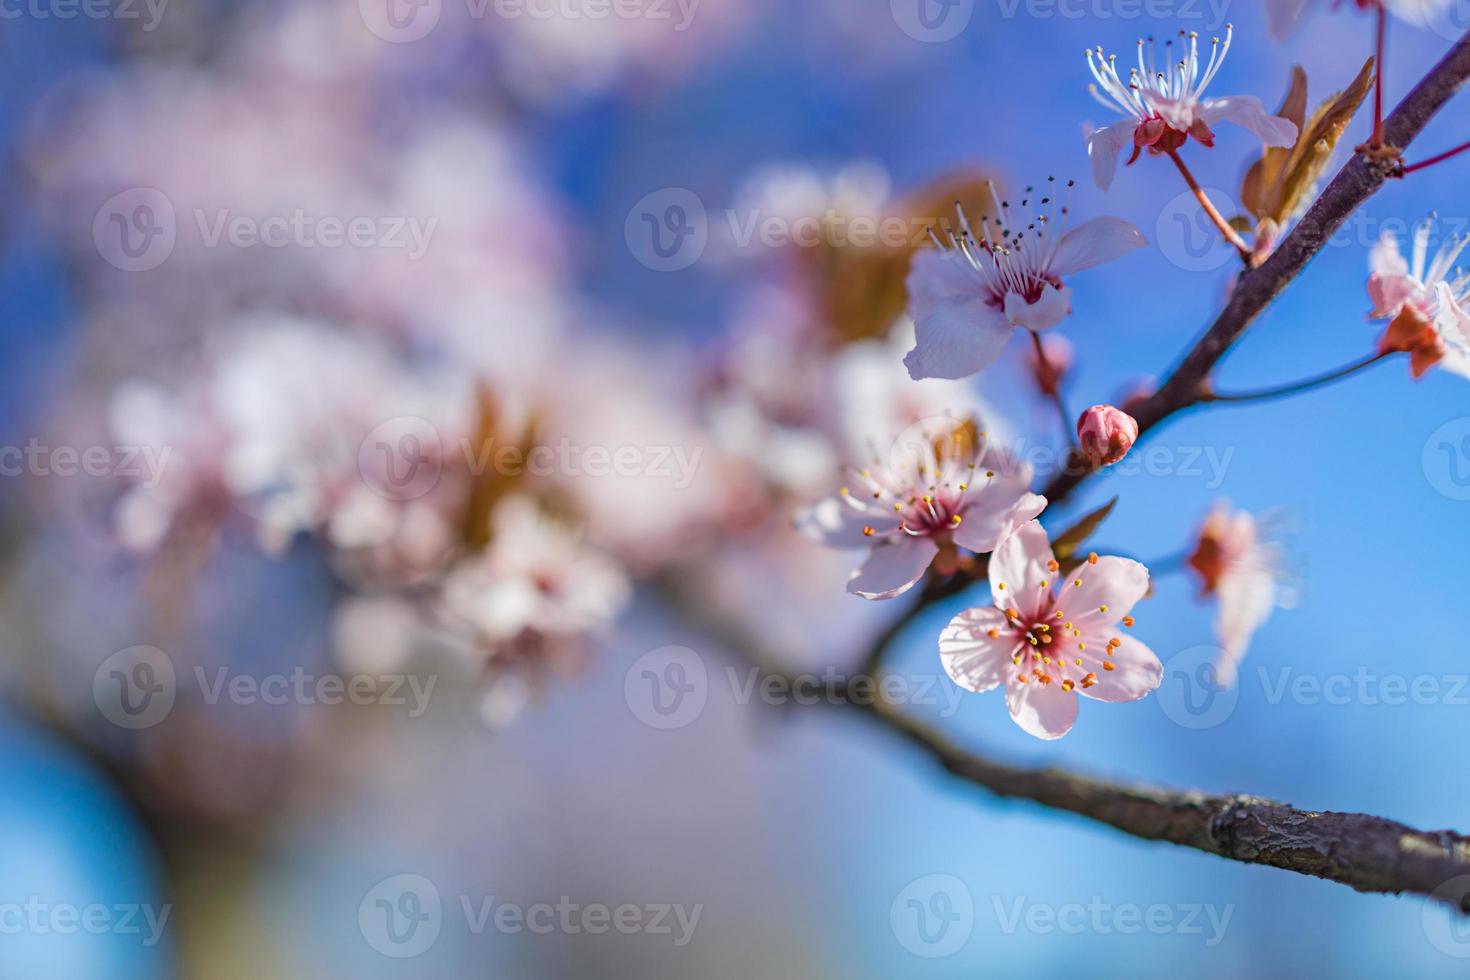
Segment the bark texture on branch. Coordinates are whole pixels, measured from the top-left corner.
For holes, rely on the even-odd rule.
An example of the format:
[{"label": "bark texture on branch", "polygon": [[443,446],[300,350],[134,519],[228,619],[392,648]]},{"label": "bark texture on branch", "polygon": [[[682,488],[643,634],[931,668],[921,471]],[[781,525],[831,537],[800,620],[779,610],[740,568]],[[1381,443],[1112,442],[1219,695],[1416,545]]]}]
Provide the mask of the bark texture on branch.
[{"label": "bark texture on branch", "polygon": [[1470,838],[1452,831],[1422,831],[1372,815],[1299,810],[1286,804],[1247,795],[1208,795],[1195,791],[1173,791],[1146,785],[1118,784],[1054,768],[1030,769],[1014,767],[967,753],[926,726],[882,704],[863,710],[931,756],[953,775],[999,796],[1024,800],[1087,817],[1142,839],[1166,841],[1245,863],[1267,865],[1342,883],[1364,892],[1425,894],[1470,914]]},{"label": "bark texture on branch", "polygon": [[[1155,394],[1143,402],[1134,414],[1142,434],[1176,413],[1197,404],[1212,369],[1280,292],[1299,274],[1348,217],[1389,178],[1389,170],[1356,154],[1338,173],[1284,240],[1260,267],[1243,271],[1224,309]],[[1388,143],[1405,149],[1428,122],[1470,79],[1470,34],[1465,35],[1384,121]],[[1059,501],[1092,473],[1085,463],[1074,456],[1041,492],[1051,501]]]}]

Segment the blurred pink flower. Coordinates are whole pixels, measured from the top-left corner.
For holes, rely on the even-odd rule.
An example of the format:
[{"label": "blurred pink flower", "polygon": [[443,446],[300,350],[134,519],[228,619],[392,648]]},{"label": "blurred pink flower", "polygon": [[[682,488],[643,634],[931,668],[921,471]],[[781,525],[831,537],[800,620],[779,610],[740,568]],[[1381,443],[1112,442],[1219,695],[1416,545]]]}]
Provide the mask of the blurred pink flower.
[{"label": "blurred pink flower", "polygon": [[577,530],[546,515],[532,499],[515,495],[498,503],[493,513],[490,543],[483,553],[462,560],[448,575],[442,590],[442,609],[451,620],[468,625],[493,656],[500,646],[519,640],[528,633],[541,637],[567,638],[607,627],[631,596],[628,578],[614,561],[587,547]]},{"label": "blurred pink flower", "polygon": [[969,691],[984,692],[1005,685],[1007,706],[1015,723],[1028,733],[1042,739],[1058,739],[1072,729],[1078,713],[1077,694],[1108,703],[1139,700],[1160,685],[1163,666],[1148,647],[1117,629],[1134,625],[1129,611],[1149,591],[1149,570],[1134,560],[1092,555],[1065,576],[1061,576],[1045,531],[1033,520],[1012,530],[990,556],[989,571],[994,607],[975,607],[954,617],[939,640],[941,662],[953,681]]},{"label": "blurred pink flower", "polygon": [[[1381,6],[1389,13],[1410,24],[1420,27],[1430,27],[1439,14],[1453,6],[1454,0],[1352,0],[1359,10],[1371,10]],[[1284,40],[1294,33],[1306,13],[1308,7],[1317,6],[1316,0],[1266,0],[1266,16],[1269,34],[1275,40]],[[1335,10],[1339,4],[1334,0],[1330,7]]]},{"label": "blurred pink flower", "polygon": [[1224,502],[1217,503],[1203,523],[1187,564],[1200,578],[1202,594],[1217,600],[1216,632],[1223,653],[1216,667],[1216,682],[1227,687],[1235,682],[1239,662],[1243,659],[1250,640],[1276,606],[1288,608],[1294,603],[1293,591],[1286,584],[1283,547],[1279,542],[1262,536],[1262,524],[1246,511],[1234,511]]}]

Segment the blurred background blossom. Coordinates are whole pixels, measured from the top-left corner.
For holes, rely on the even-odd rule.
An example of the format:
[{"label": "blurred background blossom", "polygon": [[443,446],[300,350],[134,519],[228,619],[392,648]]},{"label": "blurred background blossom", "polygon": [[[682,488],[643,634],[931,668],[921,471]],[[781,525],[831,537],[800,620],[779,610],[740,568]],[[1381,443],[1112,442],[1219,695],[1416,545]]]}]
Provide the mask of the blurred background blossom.
[{"label": "blurred background blossom", "polygon": [[[964,203],[982,209],[983,183],[1085,176],[1086,46],[1125,49],[1137,35],[1236,25],[1228,80],[1273,102],[1300,62],[1321,94],[1347,85],[1371,42],[1366,17],[1323,13],[1284,47],[1268,43],[1259,3],[1128,5],[965,4],[938,35],[902,0],[647,0],[609,4],[176,0],[67,18],[45,0],[0,21],[10,78],[0,109],[5,148],[3,436],[4,805],[0,807],[0,977],[420,976],[791,977],[1050,975],[1085,958],[1097,975],[1287,973],[1462,975],[1464,962],[1429,940],[1420,905],[1142,843],[1032,808],[993,805],[950,784],[902,746],[834,712],[798,712],[754,683],[711,623],[734,618],[795,670],[845,670],[893,612],[843,592],[856,556],[818,547],[793,530],[793,515],[922,426],[978,416],[990,439],[1043,471],[1065,451],[1049,395],[1086,407],[1165,367],[1212,312],[1227,280],[1162,178],[1077,188],[1077,209],[1128,217],[1154,246],[1076,284],[1078,311],[1049,348],[1067,369],[1057,382],[1018,340],[980,380],[910,382],[903,282],[912,253]],[[958,736],[1016,757],[1446,826],[1463,825],[1470,789],[1422,760],[1422,746],[1463,742],[1468,708],[1447,693],[1470,661],[1441,616],[1409,619],[1390,640],[1360,630],[1361,597],[1388,570],[1451,569],[1469,544],[1460,460],[1437,456],[1470,432],[1457,379],[1382,370],[1294,402],[1191,416],[1153,438],[1165,462],[1096,480],[1058,519],[1120,497],[1105,545],[1156,564],[1149,643],[1178,675],[1221,641],[1184,559],[1213,501],[1297,515],[1298,610],[1261,621],[1229,708],[1179,714],[1192,690],[1089,716],[1085,735],[1051,747],[1029,742],[983,699],[955,700],[934,644],[956,601],[906,630],[896,668]],[[1350,359],[1374,341],[1360,279],[1377,231],[1436,209],[1463,224],[1470,212],[1423,182],[1391,187],[1325,252],[1224,369],[1241,386],[1275,383]],[[1186,930],[1040,929],[1012,911],[1091,904],[1230,911],[1218,937]],[[492,913],[559,901],[693,921],[689,932],[511,928]],[[1443,681],[1427,705],[1284,697],[1293,676],[1359,672]],[[890,914],[935,875],[972,916],[955,948],[938,957]],[[1447,44],[1443,26],[1395,32],[1386,85],[1401,93]],[[1257,145],[1224,131],[1196,173],[1229,198]],[[1416,605],[1456,614],[1464,582],[1415,574]],[[103,927],[66,932],[59,910],[92,908]],[[1462,140],[1452,112],[1429,128],[1426,146]],[[684,708],[657,700],[660,679],[698,696]]]}]

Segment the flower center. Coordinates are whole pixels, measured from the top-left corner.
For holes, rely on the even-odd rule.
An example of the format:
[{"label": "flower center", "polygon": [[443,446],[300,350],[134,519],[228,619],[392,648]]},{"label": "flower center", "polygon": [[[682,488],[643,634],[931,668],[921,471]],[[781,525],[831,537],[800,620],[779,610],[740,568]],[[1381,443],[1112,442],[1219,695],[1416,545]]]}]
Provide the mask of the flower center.
[{"label": "flower center", "polygon": [[[1049,590],[1050,582],[1044,581],[1039,585],[1044,597],[1036,613],[1027,616],[1014,607],[1005,609],[1010,634],[1017,644],[1011,659],[1014,678],[1021,684],[1059,685],[1063,691],[1086,690],[1097,684],[1099,672],[1110,672],[1116,669],[1114,656],[1122,641],[1114,625],[1103,626],[1085,622],[1094,613],[1107,614],[1107,608],[1066,610],[1063,606],[1065,596],[1074,589],[1081,588],[1082,578],[1076,577],[1062,588],[1061,597],[1054,597]],[[1134,626],[1133,616],[1123,616],[1120,624],[1126,627]],[[1002,630],[990,630],[991,639],[1000,639]],[[1055,574],[1058,570],[1058,563],[1053,560],[1048,569]],[[1097,555],[1089,555],[1088,563],[1095,563]]]}]

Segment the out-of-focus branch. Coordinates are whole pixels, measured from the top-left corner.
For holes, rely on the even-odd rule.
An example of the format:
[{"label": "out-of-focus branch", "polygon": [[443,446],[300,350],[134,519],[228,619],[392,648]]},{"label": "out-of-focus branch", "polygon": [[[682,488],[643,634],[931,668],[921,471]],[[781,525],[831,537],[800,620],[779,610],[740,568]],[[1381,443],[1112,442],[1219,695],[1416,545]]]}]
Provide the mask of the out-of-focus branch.
[{"label": "out-of-focus branch", "polygon": [[[1211,370],[1282,290],[1303,270],[1341,224],[1383,184],[1396,168],[1392,162],[1375,163],[1359,154],[1345,164],[1295,227],[1259,268],[1243,270],[1224,309],[1159,389],[1133,412],[1143,434],[1175,414],[1201,402]],[[1391,145],[1407,148],[1425,125],[1470,78],[1470,32],[1432,69],[1384,121],[1384,139]],[[1041,492],[1054,503],[1065,497],[1095,471],[1074,453],[1063,468]]]}]

